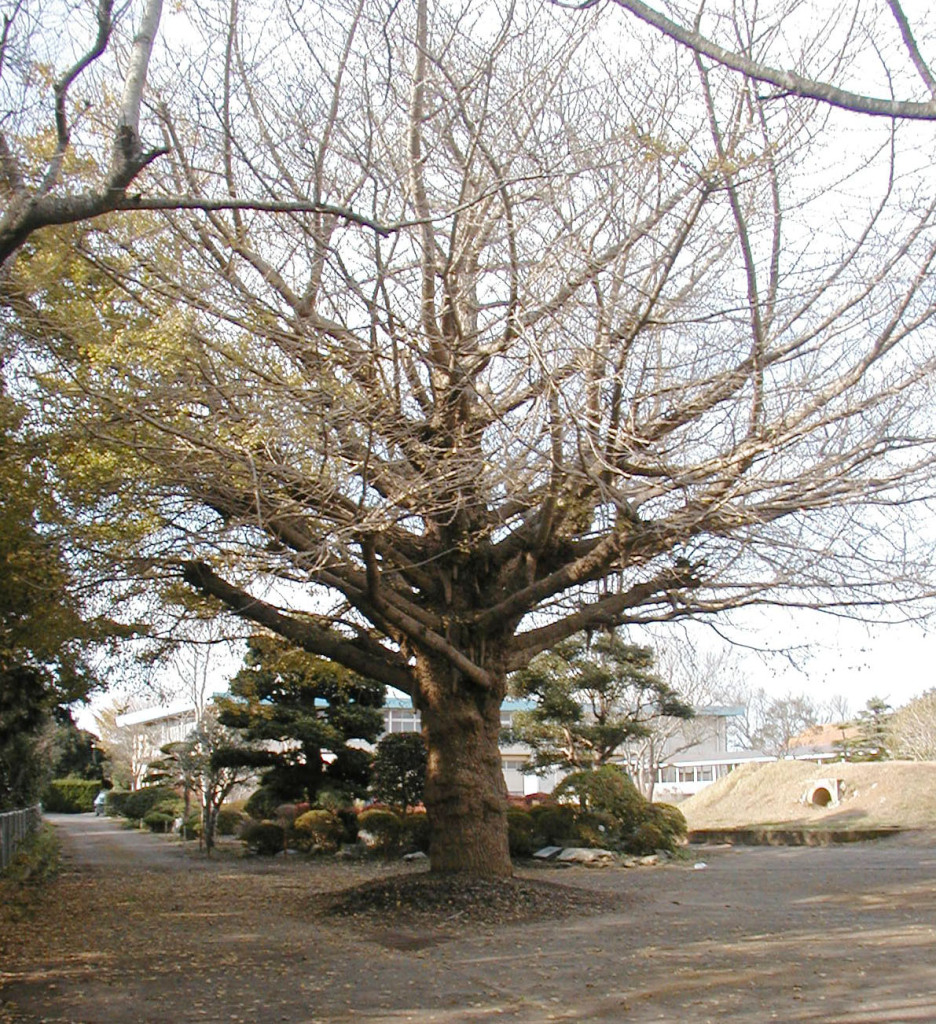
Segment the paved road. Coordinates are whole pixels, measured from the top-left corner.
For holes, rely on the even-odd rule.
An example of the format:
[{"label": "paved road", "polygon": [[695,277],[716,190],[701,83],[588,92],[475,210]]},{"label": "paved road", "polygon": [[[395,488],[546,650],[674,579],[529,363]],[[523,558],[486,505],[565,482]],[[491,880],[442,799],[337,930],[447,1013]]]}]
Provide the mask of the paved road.
[{"label": "paved road", "polygon": [[294,858],[206,863],[159,837],[123,832],[111,822],[84,817],[56,820],[72,861],[26,930],[10,929],[6,954],[0,929],[0,1021],[21,1024],[160,1024],[191,1021],[314,1024],[545,1024],[655,1024],[936,1024],[936,833],[829,848],[752,848],[696,851],[708,866],[674,865],[657,869],[537,872],[541,878],[625,897],[604,915],[421,934],[316,916],[316,894],[359,881],[356,873],[391,869]]},{"label": "paved road", "polygon": [[185,855],[182,845],[145,831],[127,829],[125,820],[89,814],[46,814],[44,819],[54,825],[62,840],[65,862],[68,867],[104,869],[131,869],[153,871],[187,871],[192,869],[193,860]]}]

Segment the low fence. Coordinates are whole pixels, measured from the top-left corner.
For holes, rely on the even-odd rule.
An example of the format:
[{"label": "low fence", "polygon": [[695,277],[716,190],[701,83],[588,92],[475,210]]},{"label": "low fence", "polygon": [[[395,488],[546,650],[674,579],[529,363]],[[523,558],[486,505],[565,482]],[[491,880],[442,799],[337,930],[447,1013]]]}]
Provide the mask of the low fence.
[{"label": "low fence", "polygon": [[24,838],[37,828],[41,820],[41,808],[38,804],[29,808],[0,813],[0,871],[5,870],[12,860],[17,848]]}]

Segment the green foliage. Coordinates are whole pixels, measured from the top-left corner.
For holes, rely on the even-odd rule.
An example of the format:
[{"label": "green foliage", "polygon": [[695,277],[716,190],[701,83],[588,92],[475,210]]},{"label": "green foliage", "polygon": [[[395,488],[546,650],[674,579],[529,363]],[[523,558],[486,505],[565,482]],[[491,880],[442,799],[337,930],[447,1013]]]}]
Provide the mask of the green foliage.
[{"label": "green foliage", "polygon": [[618,766],[606,765],[598,769],[573,773],[562,780],[555,793],[557,798],[576,802],[565,806],[574,816],[574,833],[583,844],[621,850],[638,855],[653,853],[658,850],[674,851],[688,833],[685,818],[676,807],[666,804],[654,804],[643,797],[626,774]]},{"label": "green foliage", "polygon": [[358,816],[359,836],[373,852],[388,856],[398,853],[401,849],[404,833],[402,819],[390,810],[371,809],[363,812]]},{"label": "green foliage", "polygon": [[54,829],[48,825],[42,825],[26,837],[20,845],[2,877],[18,885],[34,884],[40,885],[50,881],[57,875],[61,865],[61,847]]},{"label": "green foliage", "polygon": [[402,813],[421,802],[424,790],[427,758],[425,743],[421,734],[414,733],[389,733],[381,738],[376,747],[372,767],[371,792],[378,801],[389,805]]},{"label": "green foliage", "polygon": [[890,746],[892,741],[891,720],[893,715],[891,707],[881,698],[873,697],[868,701],[864,710],[858,714],[854,722],[850,723],[855,729],[855,735],[842,741],[840,745],[845,760],[862,762],[888,760],[891,756]]},{"label": "green foliage", "polygon": [[171,832],[173,828],[176,816],[175,815],[155,810],[152,810],[146,814],[142,820],[148,829],[153,832],[163,834]]},{"label": "green foliage", "polygon": [[669,684],[653,673],[653,649],[628,643],[617,633],[606,633],[592,638],[581,633],[533,659],[528,666],[514,675],[512,684],[515,694],[535,700],[535,709],[514,715],[513,736],[533,749],[532,768],[589,768],[604,765],[627,741],[649,736],[658,720],[691,717],[694,711]]},{"label": "green foliage", "polygon": [[96,780],[99,784],[103,778],[102,771],[103,755],[96,745],[96,738],[92,733],[78,728],[67,711],[53,711],[52,719],[43,736],[43,752],[53,778],[80,778]]},{"label": "green foliage", "polygon": [[257,822],[251,821],[242,828],[240,835],[241,839],[250,851],[261,856],[273,856],[285,850],[285,843],[286,831],[282,825],[272,821],[263,821]]},{"label": "green foliage", "polygon": [[508,812],[508,838],[511,857],[530,857],[537,848],[537,824],[530,812],[519,808],[511,808]]},{"label": "green foliage", "polygon": [[94,800],[101,788],[100,782],[78,778],[53,779],[43,793],[43,808],[50,813],[86,813],[94,810]]},{"label": "green foliage", "polygon": [[418,852],[428,853],[431,839],[431,830],[428,815],[423,811],[406,814],[401,820],[402,828],[402,836],[401,840],[403,853]]},{"label": "green foliage", "polygon": [[593,812],[609,814],[624,827],[628,827],[629,823],[638,819],[649,802],[641,795],[632,781],[624,771],[615,765],[605,765],[594,770],[579,771],[566,776],[556,788],[554,794],[557,799],[572,799],[576,801],[582,812]]},{"label": "green foliage", "polygon": [[243,667],[231,681],[231,696],[219,700],[220,722],[242,731],[248,741],[279,744],[275,749],[247,749],[234,745],[218,755],[218,763],[245,764],[262,770],[261,787],[281,802],[295,800],[314,802],[318,793],[325,788],[341,791],[348,797],[365,795],[369,778],[369,754],[347,744],[354,739],[374,742],[381,730],[384,687],[323,658],[315,657],[272,636],[258,635],[251,639]]},{"label": "green foliage", "polygon": [[344,826],[336,814],[326,810],[316,809],[308,811],[296,818],[293,824],[294,843],[298,848],[308,850],[315,848],[322,852],[333,852],[338,849],[344,834]]},{"label": "green foliage", "polygon": [[536,834],[545,845],[560,845],[576,838],[576,812],[572,806],[555,803],[546,803],[531,809],[530,813],[536,826]]},{"label": "green foliage", "polygon": [[218,812],[216,819],[216,830],[218,835],[225,836],[232,836],[236,835],[241,827],[247,819],[246,814],[240,810],[222,807]]},{"label": "green foliage", "polygon": [[278,794],[261,786],[249,797],[245,805],[245,811],[252,818],[256,820],[266,820],[275,818],[277,808],[283,803]]},{"label": "green foliage", "polygon": [[115,813],[133,821],[141,821],[163,801],[177,799],[175,793],[171,788],[160,786],[148,786],[138,790],[124,793],[110,792],[108,799],[108,809],[110,813]]}]

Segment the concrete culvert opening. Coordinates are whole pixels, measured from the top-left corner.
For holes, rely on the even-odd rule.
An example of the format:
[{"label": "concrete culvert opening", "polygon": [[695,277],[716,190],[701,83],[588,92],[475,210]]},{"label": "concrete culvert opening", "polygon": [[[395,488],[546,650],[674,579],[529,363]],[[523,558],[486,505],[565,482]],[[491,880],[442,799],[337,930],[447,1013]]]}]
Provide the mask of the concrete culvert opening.
[{"label": "concrete culvert opening", "polygon": [[810,784],[802,798],[804,803],[818,808],[824,808],[838,806],[842,797],[842,784],[841,780],[827,778],[816,780]]}]

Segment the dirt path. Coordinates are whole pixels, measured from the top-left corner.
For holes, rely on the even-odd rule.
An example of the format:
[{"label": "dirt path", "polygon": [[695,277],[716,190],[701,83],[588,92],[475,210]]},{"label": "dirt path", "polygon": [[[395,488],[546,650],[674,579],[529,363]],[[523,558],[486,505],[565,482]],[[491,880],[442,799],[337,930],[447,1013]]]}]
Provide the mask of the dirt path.
[{"label": "dirt path", "polygon": [[812,1024],[889,1024],[936,1021],[936,838],[931,834],[832,848],[753,848],[698,851],[704,870],[689,862],[660,868],[534,872],[562,884],[626,897],[608,914],[486,929],[442,921],[435,932],[386,922],[378,927],[316,917],[317,896],[401,867],[295,861],[204,861],[157,837],[143,836],[146,863],[121,859],[132,847],[118,844],[116,861],[103,852],[112,839],[85,817],[61,827],[73,860],[25,920],[0,907],[0,1021],[120,1024],[213,1021],[399,1024],[574,1021],[627,1022],[808,1022]]}]

